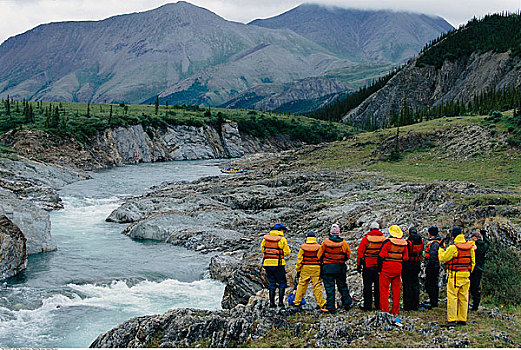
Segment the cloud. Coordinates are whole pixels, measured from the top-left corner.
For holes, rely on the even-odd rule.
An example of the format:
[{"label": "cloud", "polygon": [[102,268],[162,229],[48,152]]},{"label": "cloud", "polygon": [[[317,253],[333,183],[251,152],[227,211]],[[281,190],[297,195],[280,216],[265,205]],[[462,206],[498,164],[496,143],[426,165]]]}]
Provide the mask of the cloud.
[{"label": "cloud", "polygon": [[[134,12],[140,12],[158,7],[171,1],[157,0],[13,0],[0,0],[0,43],[11,36],[22,33],[40,24],[59,21],[82,20],[99,20],[115,15]],[[441,16],[455,26],[465,23],[474,16],[480,17],[488,13],[507,10],[514,11],[520,8],[520,0],[447,0],[429,1],[407,0],[309,0],[311,2],[344,7],[367,9],[388,9],[409,11]],[[194,4],[208,9],[229,20],[246,23],[258,18],[265,18],[275,16],[297,6],[306,0],[189,0]]]}]

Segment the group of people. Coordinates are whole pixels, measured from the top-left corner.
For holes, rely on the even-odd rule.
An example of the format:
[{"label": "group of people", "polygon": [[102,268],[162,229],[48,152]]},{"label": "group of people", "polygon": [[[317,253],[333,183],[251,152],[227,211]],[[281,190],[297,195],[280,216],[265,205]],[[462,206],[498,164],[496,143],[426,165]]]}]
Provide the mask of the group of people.
[{"label": "group of people", "polygon": [[[484,230],[474,230],[471,235],[471,240],[467,241],[460,227],[454,227],[445,239],[441,238],[437,227],[433,226],[428,229],[428,239],[425,243],[415,227],[409,228],[407,240],[398,224],[388,227],[389,237],[385,237],[377,221],[370,224],[370,230],[362,239],[358,247],[356,260],[358,273],[362,273],[363,283],[363,304],[360,308],[369,311],[374,309],[389,312],[389,293],[391,288],[392,300],[391,314],[399,315],[401,287],[403,283],[403,309],[407,311],[419,310],[420,304],[420,287],[419,276],[422,266],[422,260],[425,259],[425,287],[430,303],[422,305],[428,309],[438,306],[439,290],[440,263],[444,263],[447,270],[447,313],[448,325],[466,324],[469,304],[469,291],[472,296],[472,310],[477,310],[481,299],[480,284],[489,243]],[[349,245],[340,235],[340,226],[336,223],[331,226],[328,238],[319,245],[315,232],[309,232],[298,253],[296,268],[298,281],[292,306],[300,307],[310,281],[318,307],[324,312],[334,313],[338,305],[335,300],[335,284],[341,297],[341,308],[350,309],[353,305],[346,279],[347,266],[346,261],[350,259],[351,251]],[[291,252],[284,234],[285,228],[283,224],[279,223],[262,239],[261,250],[264,254],[264,266],[268,283],[270,307],[276,307],[276,293],[278,288],[278,307],[284,307],[284,297],[287,286],[285,266],[287,258]],[[326,300],[322,294],[322,282],[326,292]]]}]

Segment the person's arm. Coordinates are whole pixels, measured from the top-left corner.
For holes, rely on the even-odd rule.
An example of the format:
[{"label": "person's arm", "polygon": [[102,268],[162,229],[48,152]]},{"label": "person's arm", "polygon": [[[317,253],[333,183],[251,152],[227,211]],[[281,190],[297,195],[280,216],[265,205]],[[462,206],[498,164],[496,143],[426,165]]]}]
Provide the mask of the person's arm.
[{"label": "person's arm", "polygon": [[324,243],[322,243],[317,254],[318,259],[321,260],[321,259],[323,255],[325,250],[325,246]]},{"label": "person's arm", "polygon": [[357,250],[357,266],[361,266],[362,264],[362,260],[363,258],[368,245],[368,241],[366,236],[364,236],[361,241],[359,246]]},{"label": "person's arm", "polygon": [[282,238],[278,243],[279,248],[282,249],[285,257],[289,256],[291,253],[289,246],[286,239],[284,238]]},{"label": "person's arm", "polygon": [[261,243],[261,246],[260,247],[262,252],[264,253],[265,251],[265,239],[263,239]]},{"label": "person's arm", "polygon": [[475,261],[476,263],[475,256],[475,250],[473,249],[471,249],[471,272],[473,272],[476,264]]},{"label": "person's arm", "polygon": [[408,244],[407,249],[404,250],[403,259],[402,257],[403,261],[408,261],[409,259],[409,245]]},{"label": "person's arm", "polygon": [[304,253],[303,249],[300,249],[297,258],[296,271],[300,271],[302,267],[302,264]]},{"label": "person's arm", "polygon": [[446,250],[440,247],[438,253],[438,257],[440,262],[447,262],[453,259],[457,254],[457,249],[455,245],[450,245]]},{"label": "person's arm", "polygon": [[346,255],[346,259],[348,260],[350,258],[351,252],[349,245],[347,242],[347,241],[344,240],[344,242],[343,246],[344,252]]}]

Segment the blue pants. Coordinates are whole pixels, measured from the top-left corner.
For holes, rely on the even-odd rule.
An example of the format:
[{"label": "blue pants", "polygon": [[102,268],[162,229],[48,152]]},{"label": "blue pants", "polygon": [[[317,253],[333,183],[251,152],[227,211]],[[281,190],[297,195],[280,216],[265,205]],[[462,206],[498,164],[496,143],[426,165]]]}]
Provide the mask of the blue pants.
[{"label": "blue pants", "polygon": [[285,266],[264,266],[269,284],[268,285],[268,290],[274,290],[278,288],[282,289],[287,287],[286,275]]}]

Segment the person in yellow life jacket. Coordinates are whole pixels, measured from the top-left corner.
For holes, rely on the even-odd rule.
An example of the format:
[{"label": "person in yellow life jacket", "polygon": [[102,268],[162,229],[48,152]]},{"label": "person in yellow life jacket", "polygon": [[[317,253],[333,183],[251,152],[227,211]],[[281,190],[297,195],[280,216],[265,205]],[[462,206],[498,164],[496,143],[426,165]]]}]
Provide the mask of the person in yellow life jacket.
[{"label": "person in yellow life jacket", "polygon": [[317,255],[322,265],[321,273],[327,297],[326,306],[321,311],[333,313],[336,311],[335,298],[335,282],[341,296],[342,305],[346,310],[350,309],[353,303],[346,281],[346,272],[347,268],[345,263],[350,257],[351,252],[347,242],[339,237],[340,231],[339,225],[335,223],[331,227],[329,237],[321,245]]},{"label": "person in yellow life jacket", "polygon": [[403,238],[403,232],[398,225],[391,225],[389,229],[390,238],[385,241],[379,253],[377,262],[380,272],[379,276],[380,298],[380,308],[382,312],[389,312],[389,286],[391,286],[392,292],[392,305],[391,314],[398,315],[400,307],[401,279],[402,265],[403,261],[408,261],[409,257],[407,247],[407,242]]},{"label": "person in yellow life jacket", "polygon": [[447,325],[453,325],[457,324],[466,325],[468,309],[469,292],[470,282],[469,277],[475,266],[475,252],[473,243],[467,242],[459,227],[454,227],[451,233],[455,243],[451,245],[446,249],[440,248],[438,252],[439,261],[446,263],[448,279],[447,280]]},{"label": "person in yellow life jacket", "polygon": [[306,238],[306,242],[301,247],[298,254],[296,267],[296,271],[300,273],[300,277],[298,282],[294,304],[298,308],[300,305],[303,297],[307,290],[310,281],[311,281],[314,295],[318,306],[322,309],[326,303],[326,302],[322,294],[322,282],[320,276],[321,266],[317,255],[320,248],[320,246],[317,242],[316,236],[314,232],[309,232]]},{"label": "person in yellow life jacket", "polygon": [[287,286],[285,266],[285,257],[289,256],[291,252],[286,239],[284,236],[284,232],[286,229],[283,224],[277,223],[267,235],[265,235],[261,243],[261,250],[264,254],[263,266],[266,272],[266,276],[269,283],[268,287],[270,303],[270,307],[276,307],[275,302],[276,289],[279,288],[279,307],[284,307],[283,301],[285,293],[285,289]]}]

